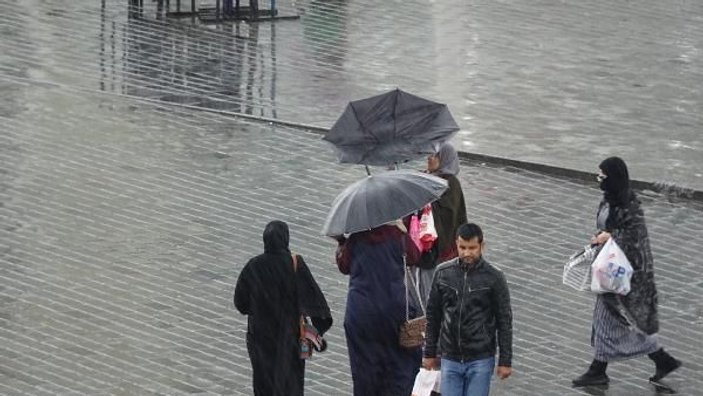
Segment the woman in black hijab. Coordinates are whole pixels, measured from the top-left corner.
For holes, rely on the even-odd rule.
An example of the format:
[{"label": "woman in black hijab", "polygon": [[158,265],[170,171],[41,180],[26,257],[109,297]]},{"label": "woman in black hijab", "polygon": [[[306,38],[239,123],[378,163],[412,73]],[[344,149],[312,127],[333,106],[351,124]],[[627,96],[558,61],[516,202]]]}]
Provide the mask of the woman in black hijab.
[{"label": "woman in black hijab", "polygon": [[302,257],[298,255],[293,256],[289,249],[289,231],[286,223],[279,221],[272,221],[266,226],[263,234],[264,246],[264,253],[249,260],[241,272],[235,288],[234,299],[235,307],[243,314],[248,315],[247,346],[253,370],[254,395],[261,396],[303,395],[305,361],[300,356],[300,323],[301,315],[311,318],[312,323],[321,335],[331,327],[332,321],[329,308],[325,298]]},{"label": "woman in black hijab", "polygon": [[659,329],[657,310],[657,291],[655,287],[653,261],[643,210],[635,193],[631,188],[628,170],[624,161],[616,156],[605,159],[599,166],[600,172],[597,178],[604,193],[597,215],[598,234],[592,238],[591,244],[602,245],[611,237],[623,251],[634,270],[631,280],[631,291],[625,296],[609,293],[597,294],[593,317],[591,341],[595,354],[593,362],[586,373],[573,380],[574,386],[605,385],[610,381],[606,373],[608,362],[647,355],[655,362],[656,371],[649,381],[656,382],[681,366],[681,362],[675,359],[660,347],[656,335]]}]

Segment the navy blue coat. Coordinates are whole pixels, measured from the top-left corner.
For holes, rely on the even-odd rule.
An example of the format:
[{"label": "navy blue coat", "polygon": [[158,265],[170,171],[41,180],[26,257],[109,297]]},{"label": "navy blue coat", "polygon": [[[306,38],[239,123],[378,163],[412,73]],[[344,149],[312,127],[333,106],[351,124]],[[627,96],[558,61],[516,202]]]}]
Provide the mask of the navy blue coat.
[{"label": "navy blue coat", "polygon": [[[406,301],[405,297],[403,252],[405,248],[407,263],[415,264],[420,254],[410,239],[395,226],[382,226],[369,231],[354,234],[340,244],[337,254],[337,263],[341,272],[350,275],[344,324],[349,352],[355,395],[363,395],[410,394],[415,376],[421,364],[421,348],[406,349],[399,346],[399,329],[405,318]],[[413,300],[409,308],[411,318],[423,315]]]}]

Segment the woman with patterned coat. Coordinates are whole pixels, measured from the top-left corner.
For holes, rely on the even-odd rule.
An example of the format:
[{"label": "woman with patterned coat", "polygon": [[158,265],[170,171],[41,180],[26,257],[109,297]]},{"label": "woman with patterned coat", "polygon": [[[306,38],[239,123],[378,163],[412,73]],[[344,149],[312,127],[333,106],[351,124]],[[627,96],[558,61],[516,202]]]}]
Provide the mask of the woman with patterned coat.
[{"label": "woman with patterned coat", "polygon": [[655,375],[649,381],[656,382],[681,366],[681,362],[675,359],[660,347],[657,338],[659,327],[657,311],[658,298],[654,278],[653,260],[643,211],[636,195],[630,187],[629,176],[625,162],[617,157],[609,157],[599,165],[600,171],[598,179],[605,196],[600,204],[597,216],[598,234],[592,238],[591,243],[601,245],[611,237],[624,252],[634,270],[631,280],[631,291],[625,296],[609,293],[597,294],[593,317],[591,341],[595,354],[593,362],[586,373],[573,380],[574,386],[605,385],[610,381],[606,373],[608,362],[646,355],[655,362],[656,370]]}]

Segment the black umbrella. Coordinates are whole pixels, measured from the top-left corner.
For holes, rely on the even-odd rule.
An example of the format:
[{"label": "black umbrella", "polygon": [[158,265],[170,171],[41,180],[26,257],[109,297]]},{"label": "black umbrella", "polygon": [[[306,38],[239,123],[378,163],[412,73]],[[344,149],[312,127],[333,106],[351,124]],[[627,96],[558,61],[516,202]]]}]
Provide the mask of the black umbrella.
[{"label": "black umbrella", "polygon": [[350,185],[337,196],[334,201],[323,226],[323,234],[333,236],[357,232],[372,229],[390,221],[402,218],[430,203],[440,198],[448,187],[447,181],[439,177],[417,171],[403,170],[382,173],[366,177]]},{"label": "black umbrella", "polygon": [[436,152],[438,146],[452,137],[459,129],[446,105],[427,100],[397,89],[384,94],[356,101],[350,102],[343,113],[323,139],[330,142],[334,145],[339,162],[384,166],[416,158],[423,155]]}]

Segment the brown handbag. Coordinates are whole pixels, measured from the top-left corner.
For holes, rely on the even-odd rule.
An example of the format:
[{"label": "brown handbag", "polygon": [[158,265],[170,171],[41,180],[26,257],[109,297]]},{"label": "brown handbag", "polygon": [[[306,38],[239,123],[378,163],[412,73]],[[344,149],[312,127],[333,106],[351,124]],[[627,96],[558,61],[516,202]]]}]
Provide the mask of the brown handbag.
[{"label": "brown handbag", "polygon": [[405,270],[404,278],[405,294],[406,307],[405,314],[405,320],[401,325],[399,331],[399,342],[401,347],[408,348],[415,348],[423,345],[425,338],[425,330],[427,322],[425,309],[422,303],[422,299],[416,285],[413,287],[417,294],[419,304],[423,312],[423,316],[409,320],[409,298],[408,277],[410,274],[404,258],[403,259],[403,263]]}]

